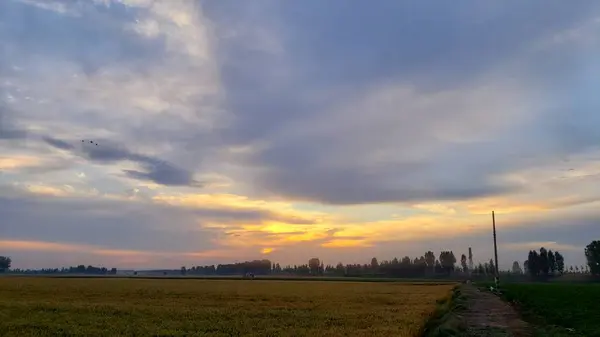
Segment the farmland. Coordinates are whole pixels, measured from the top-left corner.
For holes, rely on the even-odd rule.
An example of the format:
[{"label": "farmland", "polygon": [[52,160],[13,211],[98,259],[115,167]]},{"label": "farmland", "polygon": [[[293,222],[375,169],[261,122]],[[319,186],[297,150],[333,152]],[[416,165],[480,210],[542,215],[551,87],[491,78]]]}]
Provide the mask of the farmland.
[{"label": "farmland", "polygon": [[510,301],[516,303],[523,313],[526,319],[537,325],[538,335],[543,336],[579,336],[600,337],[600,284],[537,283],[529,284],[503,284],[504,297]]},{"label": "farmland", "polygon": [[156,279],[8,277],[0,279],[0,335],[18,336],[71,335],[89,336],[98,335],[112,336],[121,335],[274,336],[337,336],[341,335],[364,336],[418,336],[425,322],[436,307],[436,300],[449,296],[453,285],[415,284],[384,282],[379,283],[319,281],[306,282],[300,281]]}]

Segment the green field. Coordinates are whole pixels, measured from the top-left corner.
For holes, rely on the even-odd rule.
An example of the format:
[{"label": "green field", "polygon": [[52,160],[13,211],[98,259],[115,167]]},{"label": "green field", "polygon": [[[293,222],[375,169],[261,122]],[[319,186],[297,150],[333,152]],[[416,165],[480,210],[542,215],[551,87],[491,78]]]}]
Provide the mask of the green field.
[{"label": "green field", "polygon": [[153,279],[5,277],[0,279],[0,336],[56,336],[60,335],[97,336],[139,335],[198,336],[396,336],[418,336],[427,320],[436,307],[436,300],[450,296],[453,285],[428,284],[347,282],[236,280]]},{"label": "green field", "polygon": [[538,326],[538,336],[575,336],[600,337],[600,284],[539,283],[529,283],[527,284],[506,284],[502,286],[505,298],[516,303],[523,313],[526,319]]}]

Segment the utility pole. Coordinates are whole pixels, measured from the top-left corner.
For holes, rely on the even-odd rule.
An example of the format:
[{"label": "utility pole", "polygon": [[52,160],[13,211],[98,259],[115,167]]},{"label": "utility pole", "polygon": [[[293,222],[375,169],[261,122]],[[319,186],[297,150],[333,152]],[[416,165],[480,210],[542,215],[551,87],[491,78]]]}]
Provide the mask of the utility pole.
[{"label": "utility pole", "polygon": [[494,211],[492,211],[493,231],[494,248],[495,260],[495,288],[498,289],[499,285],[499,274],[497,246],[496,231],[495,216]]}]

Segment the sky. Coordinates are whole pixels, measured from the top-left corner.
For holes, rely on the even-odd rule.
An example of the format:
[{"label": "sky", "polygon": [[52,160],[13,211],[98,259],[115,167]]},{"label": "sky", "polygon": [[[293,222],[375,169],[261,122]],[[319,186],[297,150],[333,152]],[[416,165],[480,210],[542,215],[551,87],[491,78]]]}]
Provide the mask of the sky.
[{"label": "sky", "polygon": [[88,264],[122,268],[175,268],[267,258],[283,265],[306,263],[313,256],[331,264],[421,256],[427,251],[453,250],[458,257],[472,247],[475,263],[492,259],[491,210],[496,212],[500,268],[524,261],[530,249],[544,248],[562,251],[567,265],[584,265],[583,247],[600,236],[600,131],[600,95],[600,1],[585,0],[574,3],[555,0],[510,1],[330,1],[222,0],[200,1],[104,0],[0,0],[0,255],[12,256],[13,268],[40,268]]}]

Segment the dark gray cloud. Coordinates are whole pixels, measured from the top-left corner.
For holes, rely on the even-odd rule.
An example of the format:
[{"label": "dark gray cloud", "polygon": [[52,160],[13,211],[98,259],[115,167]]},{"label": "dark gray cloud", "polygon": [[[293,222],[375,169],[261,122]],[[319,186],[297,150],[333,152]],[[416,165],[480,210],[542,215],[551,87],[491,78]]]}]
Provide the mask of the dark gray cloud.
[{"label": "dark gray cloud", "polygon": [[360,162],[361,158],[357,157],[358,162],[345,167],[337,167],[325,158],[328,152],[327,148],[330,144],[320,143],[320,140],[307,137],[303,142],[298,141],[299,148],[292,148],[287,144],[276,144],[252,158],[253,164],[266,166],[268,170],[265,174],[258,177],[259,184],[272,193],[300,199],[311,200],[332,204],[354,204],[399,201],[469,199],[519,191],[522,187],[518,184],[493,181],[490,176],[507,168],[507,163],[494,166],[494,157],[480,153],[478,147],[461,146],[451,150],[450,154],[441,154],[436,158],[427,158],[413,162],[400,162],[395,165],[376,166],[370,165],[368,156],[365,163]]},{"label": "dark gray cloud", "polygon": [[[240,165],[259,169],[253,179],[256,193],[336,204],[350,204],[440,199],[467,199],[520,191],[522,186],[497,179],[504,174],[534,165],[544,165],[595,147],[600,143],[595,127],[600,122],[597,112],[600,102],[590,91],[596,83],[600,69],[591,55],[600,55],[598,43],[582,46],[577,34],[553,46],[557,37],[593,22],[600,12],[600,4],[588,0],[571,7],[559,1],[509,2],[477,4],[467,1],[449,4],[413,4],[385,1],[372,5],[339,1],[290,3],[263,2],[259,5],[234,7],[231,2],[206,3],[206,12],[220,25],[223,36],[237,22],[251,23],[273,34],[268,36],[237,30],[220,45],[219,53],[223,58],[222,75],[228,94],[228,106],[235,115],[234,124],[222,134],[227,141],[240,145],[257,144],[257,150],[238,159]],[[364,104],[366,93],[392,86],[414,90],[404,100],[391,93],[374,97],[374,104]],[[256,48],[271,40],[279,41],[279,48]],[[261,15],[266,7],[278,14],[275,19]],[[584,36],[598,34],[596,28],[577,33]],[[472,140],[445,140],[447,132],[456,139],[471,136]],[[458,97],[445,102],[445,95],[453,93]],[[488,86],[494,95],[477,91]],[[356,106],[343,112],[343,103]],[[534,22],[529,19],[534,16],[544,19]],[[381,151],[385,153],[382,160],[376,153]],[[503,125],[493,126],[502,119]]]},{"label": "dark gray cloud", "polygon": [[96,141],[92,143],[86,140],[76,141],[74,140],[66,141],[47,136],[42,136],[43,141],[52,146],[59,149],[68,150],[81,155],[94,162],[109,164],[116,163],[122,161],[131,161],[140,164],[147,172],[123,169],[123,172],[128,176],[134,179],[148,181],[152,181],[158,184],[172,186],[188,186],[201,187],[202,183],[193,178],[193,173],[185,169],[176,167],[172,164],[157,158],[145,155],[134,153],[124,147],[114,145],[110,142]]},{"label": "dark gray cloud", "polygon": [[48,144],[56,148],[64,150],[73,150],[76,148],[75,147],[72,143],[68,142],[48,136],[44,136],[43,135],[42,140]]},{"label": "dark gray cloud", "polygon": [[14,140],[15,139],[22,139],[26,137],[26,132],[23,130],[21,130],[9,128],[5,126],[0,126],[0,139]]},{"label": "dark gray cloud", "polygon": [[[389,0],[379,1],[375,6],[371,3],[348,3],[341,0],[323,2],[315,0],[310,0],[302,3],[280,3],[278,7],[285,23],[285,36],[294,63],[307,79],[317,77],[320,85],[330,86],[345,83],[367,83],[383,79],[395,80],[399,77],[431,87],[452,86],[485,72],[492,65],[509,59],[539,38],[570,27],[575,22],[594,17],[600,5],[593,1],[583,1],[574,6],[566,6],[563,2],[538,0],[525,3],[511,0],[498,3],[475,3],[465,0],[451,2],[437,1],[433,3],[415,2],[408,3]],[[534,22],[530,20],[532,14],[541,19]]]},{"label": "dark gray cloud", "polygon": [[[14,140],[23,139],[27,136],[27,132],[16,125],[12,116],[12,114],[8,107],[0,100],[0,140]],[[0,85],[0,94],[2,94],[2,89]]]},{"label": "dark gray cloud", "polygon": [[202,184],[192,178],[193,175],[189,171],[175,167],[165,163],[155,165],[147,165],[148,169],[148,172],[142,172],[134,170],[123,170],[126,175],[134,179],[152,181],[158,184],[173,186],[187,186],[202,187]]},{"label": "dark gray cloud", "polygon": [[550,242],[554,241],[562,244],[582,247],[580,252],[583,252],[583,247],[592,241],[596,237],[600,236],[600,227],[596,224],[600,223],[600,215],[590,212],[548,212],[543,219],[533,220],[518,220],[512,221],[511,226],[505,229],[502,228],[501,223],[498,224],[498,240],[504,243],[523,242]]}]

